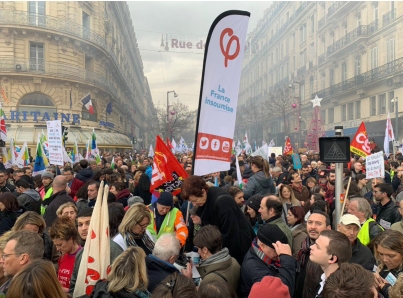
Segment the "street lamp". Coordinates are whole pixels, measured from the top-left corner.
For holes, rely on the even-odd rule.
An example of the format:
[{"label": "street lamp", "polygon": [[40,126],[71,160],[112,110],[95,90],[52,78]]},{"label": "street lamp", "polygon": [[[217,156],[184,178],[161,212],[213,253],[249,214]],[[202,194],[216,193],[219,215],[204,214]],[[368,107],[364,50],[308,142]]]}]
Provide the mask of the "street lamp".
[{"label": "street lamp", "polygon": [[167,112],[166,116],[167,124],[168,133],[167,131],[167,136],[171,141],[171,127],[170,127],[171,125],[169,117],[169,93],[174,93],[174,96],[175,98],[178,97],[178,96],[174,90],[170,91],[167,91]]},{"label": "street lamp", "polygon": [[399,140],[398,131],[399,124],[398,121],[398,97],[394,97],[391,101],[393,104],[394,102],[395,107],[395,140]]},{"label": "street lamp", "polygon": [[[299,101],[298,110],[298,129],[298,150],[300,145],[301,139],[301,94],[298,95],[300,96],[297,97]],[[302,83],[295,81],[291,81],[290,85],[289,83],[289,88],[295,89],[294,88],[294,84],[298,84],[299,88],[301,84]],[[300,89],[299,92],[300,93]]]}]

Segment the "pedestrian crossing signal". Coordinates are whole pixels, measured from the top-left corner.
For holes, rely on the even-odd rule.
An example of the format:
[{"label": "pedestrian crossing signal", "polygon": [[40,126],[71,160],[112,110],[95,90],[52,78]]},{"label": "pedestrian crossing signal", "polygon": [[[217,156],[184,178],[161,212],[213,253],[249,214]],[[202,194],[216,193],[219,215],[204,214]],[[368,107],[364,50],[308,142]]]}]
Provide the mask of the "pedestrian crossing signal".
[{"label": "pedestrian crossing signal", "polygon": [[327,163],[346,163],[350,162],[350,137],[319,137],[320,159],[321,161]]}]

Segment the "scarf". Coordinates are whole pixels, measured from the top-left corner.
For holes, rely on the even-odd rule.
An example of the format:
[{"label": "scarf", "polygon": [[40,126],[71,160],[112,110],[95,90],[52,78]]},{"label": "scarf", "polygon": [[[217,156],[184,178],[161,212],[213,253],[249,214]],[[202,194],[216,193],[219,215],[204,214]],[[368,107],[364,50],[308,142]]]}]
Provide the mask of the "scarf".
[{"label": "scarf", "polygon": [[154,244],[153,240],[149,238],[146,232],[142,235],[139,235],[134,233],[130,231],[128,231],[125,233],[125,237],[124,237],[128,246],[133,246],[138,247],[138,246],[135,240],[137,239],[141,239],[147,248],[152,252],[154,248]]},{"label": "scarf", "polygon": [[298,270],[299,272],[299,268],[304,267],[307,260],[307,256],[309,259],[310,251],[310,238],[308,237],[306,237],[305,241],[302,242],[302,245],[300,251],[299,251],[297,256]]},{"label": "scarf", "polygon": [[226,261],[232,258],[231,257],[229,254],[229,252],[228,248],[223,248],[223,249],[206,259],[201,261],[199,266],[205,266],[217,263]]},{"label": "scarf", "polygon": [[271,259],[267,256],[264,253],[258,245],[257,242],[257,238],[255,238],[252,243],[252,247],[254,252],[265,264],[269,265],[273,265],[277,268],[281,267],[280,260],[281,259],[279,259],[275,261]]},{"label": "scarf", "polygon": [[147,298],[151,297],[150,291],[149,293],[147,290],[143,291],[141,291],[137,289],[134,292],[135,295],[141,298]]}]

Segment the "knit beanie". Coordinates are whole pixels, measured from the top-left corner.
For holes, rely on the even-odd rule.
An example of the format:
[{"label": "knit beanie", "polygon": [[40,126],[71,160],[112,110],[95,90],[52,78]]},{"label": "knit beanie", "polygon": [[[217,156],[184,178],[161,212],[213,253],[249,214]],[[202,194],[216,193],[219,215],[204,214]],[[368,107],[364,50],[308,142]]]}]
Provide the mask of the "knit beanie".
[{"label": "knit beanie", "polygon": [[258,211],[260,207],[261,202],[264,196],[260,194],[256,194],[252,196],[245,202],[245,205],[249,207],[255,211],[258,212]]},{"label": "knit beanie", "polygon": [[173,205],[173,195],[169,192],[162,192],[160,195],[160,196],[157,201],[157,202],[159,205],[172,207]]},{"label": "knit beanie", "polygon": [[267,276],[263,278],[261,282],[258,282],[253,285],[251,289],[250,293],[248,297],[251,298],[256,298],[267,297],[267,294],[270,293],[270,297],[283,298],[290,298],[290,295],[288,287],[284,284],[282,282],[278,277]]},{"label": "knit beanie", "polygon": [[275,242],[279,241],[284,244],[288,244],[288,240],[285,234],[284,233],[277,225],[267,223],[269,224],[265,224],[260,227],[257,234],[257,238],[263,243],[273,249],[274,249],[272,243],[277,243]]}]

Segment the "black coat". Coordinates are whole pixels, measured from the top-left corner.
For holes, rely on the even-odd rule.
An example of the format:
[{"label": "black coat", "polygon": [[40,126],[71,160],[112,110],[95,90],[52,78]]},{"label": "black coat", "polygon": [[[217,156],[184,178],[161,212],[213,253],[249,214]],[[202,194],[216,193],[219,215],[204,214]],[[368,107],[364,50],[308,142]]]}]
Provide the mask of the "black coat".
[{"label": "black coat", "polygon": [[241,269],[241,280],[240,285],[242,297],[248,297],[249,294],[252,287],[256,282],[260,282],[265,276],[279,277],[283,283],[288,287],[291,298],[294,292],[295,284],[296,264],[296,260],[292,256],[284,255],[280,255],[280,264],[282,264],[278,268],[273,265],[268,265],[259,258],[254,251],[252,246],[247,253],[242,264]]},{"label": "black coat", "polygon": [[64,204],[68,202],[73,202],[71,203],[75,204],[74,200],[69,196],[65,190],[63,190],[53,194],[49,199],[45,200],[48,206],[47,207],[44,216],[46,227],[50,227],[56,219],[57,217],[56,212],[59,207]]},{"label": "black coat", "polygon": [[201,218],[202,226],[211,225],[217,226],[222,235],[223,243],[223,247],[228,248],[230,255],[233,257],[241,264],[246,253],[250,247],[255,235],[255,234],[251,225],[231,195],[217,187],[210,187],[207,192],[207,199],[204,205],[198,208],[196,214]]},{"label": "black coat", "polygon": [[372,271],[376,262],[376,261],[371,251],[368,247],[363,245],[357,237],[356,244],[352,246],[352,256],[349,261],[349,263],[353,263],[358,264],[362,266],[366,269],[370,271]]},{"label": "black coat", "polygon": [[391,200],[389,202],[384,205],[383,206],[379,204],[379,208],[377,213],[376,220],[382,227],[386,229],[390,229],[390,226],[394,223],[398,222],[402,219],[401,215],[398,210],[398,206]]},{"label": "black coat", "polygon": [[149,292],[153,292],[156,287],[168,276],[174,273],[179,271],[177,268],[170,264],[159,259],[152,255],[147,255],[146,260],[147,273],[149,281],[148,290]]},{"label": "black coat", "polygon": [[94,177],[94,174],[91,168],[89,167],[82,169],[76,174],[75,178],[76,178],[80,180],[85,183],[86,182]]},{"label": "black coat", "polygon": [[17,219],[25,210],[25,208],[21,207],[20,208],[20,209],[16,211],[7,211],[3,212],[3,216],[0,222],[0,235],[4,234],[6,232],[11,230],[15,223]]},{"label": "black coat", "polygon": [[122,290],[118,292],[113,292],[115,293],[108,292],[107,287],[108,283],[105,281],[99,280],[96,284],[91,294],[90,298],[139,298],[139,296],[133,293],[126,292],[125,290]]}]

